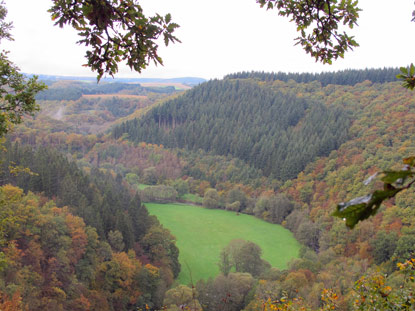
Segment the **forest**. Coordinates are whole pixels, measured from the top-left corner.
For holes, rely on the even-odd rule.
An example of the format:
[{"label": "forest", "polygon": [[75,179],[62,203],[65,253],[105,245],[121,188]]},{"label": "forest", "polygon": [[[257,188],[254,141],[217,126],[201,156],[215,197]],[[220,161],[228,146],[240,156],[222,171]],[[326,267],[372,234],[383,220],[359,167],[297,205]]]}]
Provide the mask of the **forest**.
[{"label": "forest", "polygon": [[254,79],[262,81],[273,81],[278,80],[286,82],[290,80],[300,83],[307,83],[315,81],[321,82],[322,86],[327,86],[328,84],[345,85],[354,85],[368,80],[374,83],[383,83],[397,81],[396,75],[400,73],[399,68],[384,68],[375,70],[371,69],[360,70],[350,69],[334,72],[308,73],[291,73],[279,72],[275,73],[261,72],[239,72],[225,76],[224,79]]},{"label": "forest", "polygon": [[292,91],[273,90],[269,87],[262,87],[253,81],[228,80],[211,81],[193,89],[182,96],[154,109],[143,118],[126,122],[113,129],[113,136],[116,140],[125,133],[132,141],[162,144],[167,147],[195,150],[201,149],[219,155],[231,155],[263,171],[265,175],[284,181],[293,177],[305,168],[306,164],[319,156],[325,156],[346,140],[350,121],[346,111],[341,106],[335,107],[327,106],[316,100],[308,97],[306,92],[303,97],[299,97]]},{"label": "forest", "polygon": [[[337,204],[361,196],[383,184],[378,180],[366,186],[362,183],[376,171],[400,168],[402,159],[415,154],[415,95],[393,79],[396,69],[387,68],[339,72],[329,75],[266,73],[258,72],[230,74],[222,80],[211,80],[186,91],[169,88],[148,88],[140,85],[102,82],[98,86],[78,81],[44,81],[50,88],[38,94],[39,112],[35,117],[28,117],[5,137],[0,158],[1,243],[0,262],[0,309],[9,310],[221,310],[411,310],[414,304],[413,292],[415,231],[414,192],[410,189],[403,191],[382,206],[377,214],[349,230],[343,220],[332,216]],[[289,230],[301,245],[298,255],[289,261],[286,269],[275,268],[263,259],[261,247],[250,241],[233,241],[223,248],[217,261],[220,273],[214,278],[195,280],[188,284],[178,284],[177,277],[186,267],[180,264],[176,238],[144,207],[147,202],[179,202],[256,217]]]}]

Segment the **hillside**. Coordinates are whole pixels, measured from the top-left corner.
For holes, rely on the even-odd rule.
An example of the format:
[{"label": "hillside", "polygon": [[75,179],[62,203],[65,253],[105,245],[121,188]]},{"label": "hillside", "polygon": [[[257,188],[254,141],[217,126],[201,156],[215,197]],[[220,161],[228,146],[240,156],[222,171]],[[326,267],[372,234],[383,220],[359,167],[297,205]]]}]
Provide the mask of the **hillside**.
[{"label": "hillside", "polygon": [[[180,267],[175,239],[154,217],[150,216],[138,197],[132,194],[118,178],[95,169],[87,175],[59,152],[42,148],[35,151],[27,147],[7,145],[1,156],[0,180],[3,186],[0,190],[0,213],[3,220],[0,225],[2,252],[0,274],[2,279],[1,290],[7,295],[19,297],[30,310],[71,310],[80,304],[86,306],[84,310],[88,310],[88,305],[97,310],[119,310],[148,305],[161,308],[164,293],[179,273]],[[16,173],[8,168],[15,166],[24,168],[24,172]],[[161,242],[164,249],[158,249]]]},{"label": "hillside", "polygon": [[[318,81],[299,83],[289,79],[282,81],[274,74],[255,73],[230,75],[224,80],[207,82],[183,94],[165,95],[152,93],[157,99],[144,110],[124,102],[139,95],[125,89],[110,103],[105,104],[108,96],[104,92],[84,95],[74,100],[45,100],[39,101],[47,110],[15,130],[8,138],[19,145],[7,144],[3,162],[3,173],[16,161],[34,170],[40,176],[1,175],[2,183],[12,182],[27,190],[43,191],[48,197],[54,197],[58,206],[69,205],[69,212],[82,217],[88,226],[100,218],[107,224],[105,230],[96,227],[101,239],[106,240],[109,228],[125,229],[124,244],[134,244],[129,232],[133,225],[124,226],[122,221],[129,223],[119,209],[130,213],[128,201],[121,200],[125,192],[130,196],[153,184],[155,189],[172,189],[176,196],[173,201],[188,195],[208,196],[202,199],[205,207],[233,211],[254,216],[289,229],[302,246],[298,258],[289,262],[286,269],[268,271],[255,279],[243,272],[233,273],[195,284],[194,294],[207,311],[222,309],[240,311],[224,304],[219,306],[226,288],[252,294],[241,304],[246,311],[262,310],[264,301],[275,301],[284,297],[291,299],[302,297],[298,302],[307,310],[317,310],[325,305],[320,296],[325,288],[336,294],[336,309],[341,310],[356,310],[355,304],[362,303],[355,284],[361,277],[368,291],[373,289],[377,281],[387,282],[391,292],[406,287],[405,278],[397,269],[397,263],[412,258],[415,243],[414,190],[405,191],[383,206],[377,216],[358,224],[354,230],[347,229],[343,220],[331,216],[337,203],[362,195],[379,186],[379,181],[365,187],[362,182],[376,171],[402,166],[402,158],[415,154],[415,93],[405,90],[396,82],[376,83],[359,79],[383,72],[368,70],[363,76],[357,71],[332,74],[333,82],[349,80],[343,85],[327,83],[327,76],[316,77]],[[73,121],[79,112],[78,129],[66,120],[49,122],[45,115],[63,103],[73,110]],[[121,124],[108,134],[88,130],[96,121],[87,117],[98,113],[111,115],[111,124]],[[108,191],[115,199],[114,204],[106,205],[104,214],[81,214],[91,192],[96,194],[90,201],[97,211],[104,212],[98,206],[106,201],[99,193]],[[43,149],[55,148],[63,155],[58,162]],[[386,289],[382,287],[381,292],[371,291],[380,302]],[[310,74],[295,74],[299,81],[310,79]],[[123,122],[124,111],[130,119],[137,113],[141,118]],[[58,169],[68,158],[71,169]],[[94,181],[99,190],[92,190],[86,178]],[[110,189],[118,184],[126,188],[115,193]],[[153,248],[153,257],[165,246]],[[65,93],[65,84],[56,84],[61,91]],[[137,255],[142,251],[141,246],[134,245]],[[154,262],[154,266],[166,264],[164,260]],[[156,301],[160,305],[162,299],[157,295]],[[90,105],[79,104],[92,100]],[[75,163],[83,170],[75,170]],[[138,256],[143,263],[148,259]],[[164,279],[172,281],[166,273]],[[29,145],[27,150],[20,144]]]},{"label": "hillside", "polygon": [[[40,111],[34,119],[30,119],[25,122],[25,126],[39,132],[56,132],[63,131],[67,133],[88,134],[95,134],[105,131],[119,121],[138,117],[146,112],[154,105],[158,104],[168,97],[180,92],[174,85],[158,84],[146,86],[121,82],[103,82],[99,84],[84,81],[74,80],[58,79],[51,77],[51,80],[43,81],[48,85],[48,89],[37,94],[36,99],[40,107]],[[187,90],[192,87],[186,86]]]},{"label": "hillside", "polygon": [[[414,244],[413,191],[407,191],[399,195],[394,201],[388,202],[377,216],[360,224],[352,232],[346,228],[343,221],[331,216],[337,203],[368,193],[373,188],[363,186],[362,182],[376,170],[400,167],[402,158],[415,154],[414,143],[415,130],[413,121],[415,98],[413,92],[404,90],[398,83],[374,83],[367,81],[351,85],[328,85],[324,87],[315,82],[303,84],[292,82],[270,81],[258,82],[229,79],[225,82],[216,82],[231,87],[245,82],[251,85],[257,83],[260,87],[285,94],[295,94],[300,98],[312,99],[314,103],[320,101],[327,107],[333,107],[345,112],[350,121],[347,138],[334,150],[316,160],[304,165],[305,169],[295,178],[286,182],[279,191],[294,201],[295,208],[283,223],[285,227],[291,230],[299,241],[309,248],[301,254],[301,259],[292,262],[287,273],[266,281],[264,287],[257,289],[257,295],[268,297],[282,295],[278,290],[271,294],[266,294],[267,288],[272,287],[283,289],[291,288],[290,297],[302,296],[313,309],[319,306],[318,297],[322,288],[332,288],[341,296],[339,300],[340,309],[347,311],[354,283],[372,266],[374,272],[379,267],[387,273],[392,274],[398,284],[402,284],[401,276],[396,269],[396,262],[403,262],[411,256]],[[199,103],[196,96],[186,101],[180,99],[167,103],[164,111],[161,106],[145,119],[124,124],[125,129],[131,124],[130,140],[136,137],[146,138],[155,124],[155,131],[158,135],[152,136],[153,142],[169,145],[168,137],[175,143],[181,137],[175,134],[187,120],[183,123],[179,121],[182,106],[189,107],[189,102]],[[213,120],[221,119],[226,114],[216,106],[218,113],[209,115],[202,103],[200,110],[206,124]],[[223,133],[220,140],[226,140],[226,121],[224,127],[218,127],[217,133]],[[192,130],[197,132],[199,119],[192,123]],[[160,118],[166,116],[177,116],[177,120]],[[265,212],[256,214],[260,217],[267,217]],[[192,132],[183,130],[183,137]],[[289,155],[295,159],[298,155],[294,152]],[[167,123],[158,125],[159,118]],[[199,132],[200,142],[204,136]],[[210,94],[207,87],[204,94]],[[237,110],[233,109],[234,114],[238,115]],[[216,152],[213,146],[210,151]],[[276,168],[279,163],[273,162]],[[142,127],[134,128],[134,124]],[[249,118],[246,123],[250,124]]]},{"label": "hillside", "polygon": [[310,162],[317,157],[328,155],[330,151],[337,148],[347,139],[350,122],[348,114],[344,107],[337,105],[327,105],[319,98],[312,97],[313,89],[302,93],[297,89],[275,88],[248,80],[229,80],[209,81],[162,105],[153,109],[142,118],[125,122],[113,129],[113,137],[116,139],[127,133],[130,140],[137,142],[145,141],[151,143],[162,144],[170,148],[185,148],[193,151],[200,149],[219,155],[230,155],[238,158],[263,171],[265,175],[282,180],[293,178]]},{"label": "hillside", "polygon": [[[402,167],[402,158],[415,154],[414,141],[415,93],[404,90],[398,83],[376,84],[367,81],[353,86],[327,86],[322,90],[327,96],[326,101],[347,106],[352,109],[354,122],[350,128],[350,139],[337,150],[307,166],[297,178],[287,182],[280,190],[295,201],[297,208],[286,219],[286,227],[293,231],[298,240],[313,249],[316,255],[303,255],[301,260],[293,264],[288,275],[267,284],[289,284],[289,280],[294,278],[298,281],[307,278],[311,281],[296,285],[299,295],[305,298],[307,302],[317,308],[317,295],[312,294],[318,287],[331,288],[342,295],[337,304],[341,310],[350,310],[351,298],[357,290],[353,283],[362,277],[369,292],[376,284],[373,278],[380,277],[376,272],[378,268],[384,273],[391,275],[389,282],[398,288],[398,284],[404,287],[404,281],[396,266],[397,262],[403,262],[413,256],[415,238],[413,229],[415,222],[413,215],[414,205],[414,193],[412,189],[398,195],[395,200],[389,201],[375,217],[361,223],[353,230],[347,229],[343,220],[331,216],[337,204],[355,197],[367,194],[371,189],[381,186],[376,183],[364,187],[363,181],[376,171]],[[312,271],[311,278],[303,269]]]}]

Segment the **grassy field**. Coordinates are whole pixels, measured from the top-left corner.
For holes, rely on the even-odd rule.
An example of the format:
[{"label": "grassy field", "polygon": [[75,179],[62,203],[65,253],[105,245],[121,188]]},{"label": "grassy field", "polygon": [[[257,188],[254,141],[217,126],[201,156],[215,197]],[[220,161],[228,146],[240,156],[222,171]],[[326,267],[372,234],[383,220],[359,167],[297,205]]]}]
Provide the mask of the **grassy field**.
[{"label": "grassy field", "polygon": [[179,198],[181,199],[192,202],[196,203],[200,203],[200,205],[203,201],[203,198],[198,195],[194,194],[186,193],[188,194],[186,194]]},{"label": "grassy field", "polygon": [[141,190],[145,189],[146,188],[151,186],[152,185],[138,184],[138,189]]},{"label": "grassy field", "polygon": [[149,213],[158,217],[159,221],[175,235],[180,252],[180,262],[182,266],[178,281],[183,284],[190,283],[190,269],[194,284],[198,280],[216,276],[219,272],[217,264],[220,252],[231,240],[240,238],[251,241],[259,245],[263,251],[263,258],[269,262],[274,267],[283,269],[291,258],[297,257],[300,246],[293,236],[291,232],[280,226],[268,223],[252,216],[230,212],[223,210],[212,210],[199,207],[179,204],[166,204],[146,203]]}]

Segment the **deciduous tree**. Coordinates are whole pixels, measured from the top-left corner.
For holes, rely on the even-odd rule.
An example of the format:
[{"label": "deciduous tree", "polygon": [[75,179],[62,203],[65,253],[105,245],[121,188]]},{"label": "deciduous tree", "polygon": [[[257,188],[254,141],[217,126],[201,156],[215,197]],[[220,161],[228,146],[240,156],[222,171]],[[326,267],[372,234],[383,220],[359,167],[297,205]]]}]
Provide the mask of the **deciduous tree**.
[{"label": "deciduous tree", "polygon": [[[7,51],[2,50],[0,53],[0,137],[7,133],[13,125],[21,123],[24,115],[33,115],[39,108],[35,101],[35,95],[46,87],[43,83],[39,83],[36,76],[30,79],[26,79],[23,74],[19,73],[19,68],[10,61],[7,55]],[[7,10],[2,2],[0,5],[0,40],[13,40],[10,31],[12,27],[12,23],[5,21]]]},{"label": "deciduous tree", "polygon": [[206,190],[203,200],[203,206],[210,209],[217,208],[219,207],[220,199],[219,195],[216,189],[213,189],[211,188]]},{"label": "deciduous tree", "polygon": [[316,0],[307,1],[301,0],[257,0],[261,7],[265,7],[269,9],[277,8],[279,15],[289,17],[297,26],[297,30],[301,35],[295,39],[297,43],[301,45],[305,51],[318,61],[331,64],[333,59],[335,60],[340,57],[344,58],[344,53],[358,46],[353,36],[349,36],[346,32],[340,30],[342,25],[346,26],[351,29],[357,25],[357,21],[361,10],[357,7],[358,1]]},{"label": "deciduous tree", "polygon": [[219,262],[218,264],[222,273],[227,276],[233,267],[236,272],[245,272],[249,273],[255,277],[259,276],[263,272],[271,267],[269,263],[261,258],[262,250],[258,245],[252,242],[239,239],[232,240],[221,252]]},{"label": "deciduous tree", "polygon": [[170,43],[179,41],[173,34],[178,25],[172,22],[170,13],[164,16],[157,14],[151,17],[144,15],[142,8],[137,0],[93,0],[54,0],[53,5],[49,11],[57,26],[71,25],[81,37],[78,43],[86,45],[90,49],[86,52],[87,66],[98,73],[97,79],[100,80],[104,74],[114,75],[118,70],[118,62],[125,61],[132,70],[140,72],[152,62],[156,64],[163,64],[162,58],[158,54],[158,47],[157,38],[162,37],[166,46]]}]

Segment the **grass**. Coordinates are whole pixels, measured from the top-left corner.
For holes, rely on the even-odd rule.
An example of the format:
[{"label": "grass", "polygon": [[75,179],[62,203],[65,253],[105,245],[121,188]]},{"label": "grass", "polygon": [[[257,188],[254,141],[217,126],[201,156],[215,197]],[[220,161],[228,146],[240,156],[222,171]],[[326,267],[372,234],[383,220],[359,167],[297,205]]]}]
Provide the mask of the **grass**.
[{"label": "grass", "polygon": [[188,193],[179,198],[187,201],[195,203],[200,203],[200,205],[203,201],[203,198],[196,194],[192,194]]},{"label": "grass", "polygon": [[144,190],[146,188],[152,186],[150,185],[142,184],[138,184],[137,186],[139,190]]},{"label": "grass", "polygon": [[298,257],[300,245],[294,238],[291,232],[281,226],[268,223],[252,216],[230,212],[223,210],[212,210],[199,207],[180,204],[166,204],[146,203],[149,213],[156,216],[163,225],[170,230],[177,240],[177,245],[180,251],[179,259],[182,266],[178,281],[182,284],[190,284],[190,269],[194,284],[198,280],[216,276],[220,272],[217,264],[221,249],[234,239],[243,239],[251,241],[259,245],[263,251],[262,258],[266,260],[274,267],[285,269],[289,260]]}]

